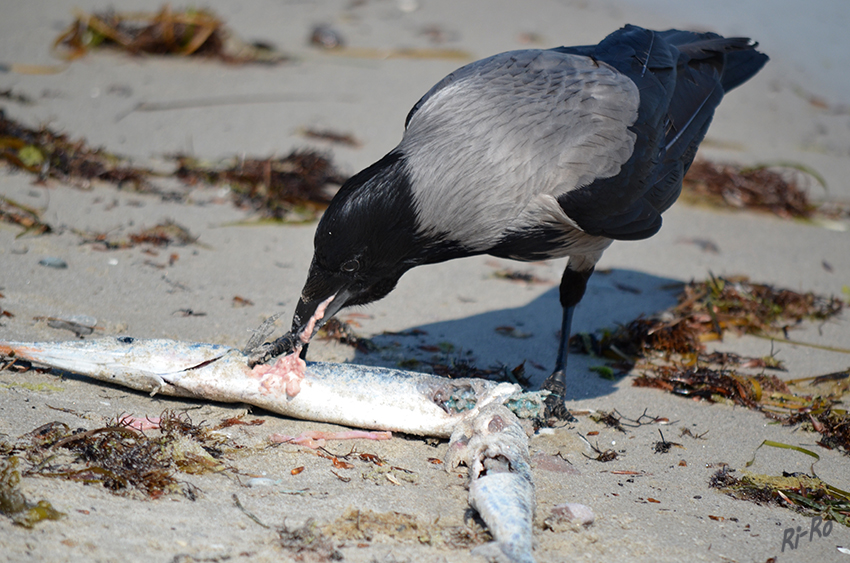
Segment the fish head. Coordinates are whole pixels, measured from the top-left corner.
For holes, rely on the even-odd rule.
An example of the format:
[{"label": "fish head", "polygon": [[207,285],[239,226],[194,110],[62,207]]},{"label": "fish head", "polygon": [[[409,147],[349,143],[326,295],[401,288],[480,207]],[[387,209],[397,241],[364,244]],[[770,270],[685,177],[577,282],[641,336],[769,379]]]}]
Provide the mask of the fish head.
[{"label": "fish head", "polygon": [[120,374],[153,378],[160,381],[165,376],[182,372],[199,367],[219,359],[234,349],[226,346],[211,344],[183,342],[163,339],[138,339],[128,336],[119,336],[96,339],[53,342],[0,342],[0,354],[79,374],[102,378],[103,374]]}]

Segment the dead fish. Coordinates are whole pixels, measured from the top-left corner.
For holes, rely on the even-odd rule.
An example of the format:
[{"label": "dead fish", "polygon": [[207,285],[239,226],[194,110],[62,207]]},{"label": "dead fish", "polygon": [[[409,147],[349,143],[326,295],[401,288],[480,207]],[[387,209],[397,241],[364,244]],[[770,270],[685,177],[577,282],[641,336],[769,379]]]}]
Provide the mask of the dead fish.
[{"label": "dead fish", "polygon": [[127,336],[91,340],[35,343],[0,342],[0,354],[22,359],[148,392],[226,402],[243,402],[294,418],[339,424],[360,428],[395,431],[424,436],[449,437],[457,423],[476,414],[489,403],[507,403],[527,417],[542,416],[544,394],[540,393],[524,393],[518,385],[475,379],[448,379],[436,376],[378,367],[316,362],[309,363],[295,394],[288,383],[283,387],[267,384],[268,365],[249,366],[249,357],[237,349],[215,344],[193,343],[162,339],[137,339]]},{"label": "dead fish", "polygon": [[534,563],[532,527],[536,505],[535,493],[529,460],[528,437],[518,418],[503,405],[492,403],[480,409],[476,416],[466,418],[457,425],[452,435],[446,464],[449,469],[463,463],[469,468],[469,503],[483,519],[495,541],[475,548],[472,553],[486,558],[491,561],[508,561],[514,563]]}]

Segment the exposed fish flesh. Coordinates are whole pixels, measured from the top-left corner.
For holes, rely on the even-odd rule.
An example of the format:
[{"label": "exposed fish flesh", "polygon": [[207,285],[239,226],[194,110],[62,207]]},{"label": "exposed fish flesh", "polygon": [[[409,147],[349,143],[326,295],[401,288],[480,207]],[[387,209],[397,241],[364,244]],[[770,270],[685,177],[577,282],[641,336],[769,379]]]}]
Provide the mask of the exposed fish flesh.
[{"label": "exposed fish flesh", "polygon": [[314,449],[324,447],[327,440],[346,440],[355,439],[378,440],[385,440],[393,438],[391,432],[385,431],[373,431],[351,430],[340,432],[327,432],[321,431],[309,430],[303,432],[298,436],[289,436],[278,434],[273,434],[269,436],[269,440],[273,443],[285,443],[305,446]]},{"label": "exposed fish flesh", "polygon": [[[262,384],[264,388],[269,389],[273,386],[282,388],[288,396],[296,396],[300,391],[300,385],[305,376],[306,370],[306,362],[301,358],[300,351],[306,346],[323,319],[327,307],[333,300],[335,296],[331,296],[319,305],[301,333],[297,335],[288,334],[279,340],[293,343],[293,349],[278,359],[276,363],[270,366],[261,361],[272,357],[270,353],[276,346],[277,342],[259,346],[255,343],[251,343],[242,351],[247,357],[248,366],[253,368],[253,373],[262,376]],[[269,319],[263,325],[269,324]]]},{"label": "exposed fish flesh", "polygon": [[458,422],[475,415],[488,403],[506,404],[526,418],[540,417],[543,412],[543,393],[524,393],[518,385],[475,379],[448,379],[436,376],[385,368],[318,362],[307,363],[304,378],[298,382],[297,393],[285,381],[283,385],[269,385],[268,365],[249,366],[249,356],[234,348],[214,344],[190,343],[164,339],[148,340],[120,336],[111,338],[40,343],[0,342],[0,354],[18,358],[144,391],[225,402],[243,402],[291,417],[369,429],[396,431],[425,436],[449,437]]},{"label": "exposed fish flesh", "polygon": [[492,561],[508,561],[512,563],[533,563],[533,524],[536,502],[529,460],[528,437],[518,418],[508,409],[495,402],[481,408],[476,416],[467,418],[459,423],[452,434],[446,467],[452,468],[462,463],[469,468],[469,504],[476,510],[487,525],[495,541],[475,548],[473,554],[481,555]]}]

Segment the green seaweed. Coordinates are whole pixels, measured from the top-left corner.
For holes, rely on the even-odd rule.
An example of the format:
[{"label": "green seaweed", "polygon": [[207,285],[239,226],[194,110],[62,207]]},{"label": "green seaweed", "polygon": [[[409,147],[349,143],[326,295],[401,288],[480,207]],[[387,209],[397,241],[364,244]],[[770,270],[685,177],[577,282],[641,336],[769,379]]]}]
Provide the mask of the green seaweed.
[{"label": "green seaweed", "polygon": [[53,508],[48,501],[42,500],[34,504],[27,501],[25,497],[19,488],[21,477],[18,467],[19,461],[18,457],[13,456],[8,458],[0,458],[0,513],[10,517],[14,524],[28,528],[32,528],[37,523],[44,520],[57,520],[67,515]]}]

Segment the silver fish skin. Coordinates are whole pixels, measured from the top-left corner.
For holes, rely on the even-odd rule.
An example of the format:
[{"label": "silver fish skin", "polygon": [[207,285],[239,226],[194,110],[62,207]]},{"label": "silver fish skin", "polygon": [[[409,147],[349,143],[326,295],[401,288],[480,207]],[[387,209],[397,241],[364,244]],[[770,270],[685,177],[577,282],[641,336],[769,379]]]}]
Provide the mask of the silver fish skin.
[{"label": "silver fish skin", "polygon": [[480,409],[478,414],[459,423],[452,435],[446,466],[451,468],[463,463],[469,468],[469,503],[483,519],[495,541],[475,548],[472,553],[486,558],[491,561],[518,563],[534,563],[533,548],[533,522],[536,506],[535,492],[531,472],[528,448],[528,437],[518,418],[503,405],[492,403]]},{"label": "silver fish skin", "polygon": [[453,379],[392,369],[345,364],[314,362],[308,364],[300,392],[294,396],[265,388],[249,366],[247,356],[237,349],[215,344],[193,343],[162,339],[146,340],[121,336],[98,339],[57,342],[0,342],[0,354],[29,360],[37,363],[144,391],[225,402],[244,402],[284,415],[307,420],[333,423],[360,428],[396,431],[425,436],[448,437],[459,422],[478,413],[484,405],[518,399],[522,405],[542,408],[542,397],[535,393],[522,393],[518,385],[475,379]]}]

